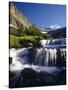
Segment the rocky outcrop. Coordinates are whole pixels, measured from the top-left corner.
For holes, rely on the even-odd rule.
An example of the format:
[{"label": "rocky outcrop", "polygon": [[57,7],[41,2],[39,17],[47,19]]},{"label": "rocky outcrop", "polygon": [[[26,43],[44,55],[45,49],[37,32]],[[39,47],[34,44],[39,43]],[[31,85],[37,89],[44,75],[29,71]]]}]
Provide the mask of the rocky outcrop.
[{"label": "rocky outcrop", "polygon": [[27,17],[26,17],[18,10],[14,4],[15,3],[11,3],[10,1],[9,6],[9,26],[16,28],[20,27],[19,26],[19,25],[23,25],[25,27],[29,28],[31,26],[31,22],[29,21]]}]

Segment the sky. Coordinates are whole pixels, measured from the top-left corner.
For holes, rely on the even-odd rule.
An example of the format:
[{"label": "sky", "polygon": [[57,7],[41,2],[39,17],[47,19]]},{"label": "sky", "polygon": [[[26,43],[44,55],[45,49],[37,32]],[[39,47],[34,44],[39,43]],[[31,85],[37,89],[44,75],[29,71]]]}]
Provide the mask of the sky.
[{"label": "sky", "polygon": [[28,18],[32,23],[37,25],[38,27],[43,28],[60,28],[66,26],[66,6],[64,5],[50,4],[45,4],[31,3],[16,2],[14,2],[14,3],[16,7],[17,9],[18,7],[18,10]]}]

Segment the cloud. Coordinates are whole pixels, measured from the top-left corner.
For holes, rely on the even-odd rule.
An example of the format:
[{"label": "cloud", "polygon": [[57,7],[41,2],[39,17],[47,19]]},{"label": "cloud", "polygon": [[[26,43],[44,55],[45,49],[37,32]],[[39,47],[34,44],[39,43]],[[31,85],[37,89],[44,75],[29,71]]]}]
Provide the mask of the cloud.
[{"label": "cloud", "polygon": [[51,25],[50,28],[53,29],[57,29],[61,28],[61,26],[57,24],[53,25]]}]

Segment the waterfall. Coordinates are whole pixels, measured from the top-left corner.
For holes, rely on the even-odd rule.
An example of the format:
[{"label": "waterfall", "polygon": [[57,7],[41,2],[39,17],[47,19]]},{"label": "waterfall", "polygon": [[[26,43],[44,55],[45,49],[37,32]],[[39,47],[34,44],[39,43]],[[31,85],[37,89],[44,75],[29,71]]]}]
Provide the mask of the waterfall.
[{"label": "waterfall", "polygon": [[35,64],[48,66],[48,64],[52,65],[56,65],[56,61],[57,55],[56,56],[57,50],[55,49],[51,49],[43,48],[38,50],[37,49],[36,59],[35,60]]},{"label": "waterfall", "polygon": [[56,55],[57,51],[56,49],[51,49],[49,50],[50,54],[50,59],[52,63],[52,65],[56,65],[56,63],[57,53]]},{"label": "waterfall", "polygon": [[59,39],[47,40],[40,40],[40,42],[43,47],[39,48],[28,48],[30,47],[26,48],[14,49],[15,48],[10,49],[10,58],[11,56],[13,60],[12,61],[18,60],[16,61],[18,61],[22,64],[30,64],[42,66],[55,66],[59,65],[57,66],[65,65],[66,59],[66,51],[65,47],[62,47],[62,45],[66,45],[65,40],[65,38],[61,38],[63,39]]},{"label": "waterfall", "polygon": [[45,40],[45,39],[40,40],[40,42],[38,43],[40,43],[42,47],[52,47],[50,48],[54,47],[52,48],[61,47],[65,47],[66,45],[66,39],[64,38],[60,38],[62,39],[56,39],[48,40],[50,39]]},{"label": "waterfall", "polygon": [[[57,40],[59,39],[55,39],[53,40],[45,40],[41,41],[42,47],[38,48],[34,47],[36,48],[33,47],[32,49],[32,47],[24,48],[15,49],[15,48],[10,49],[10,56],[9,61],[10,59],[9,64],[10,64],[9,67],[10,71],[9,74],[10,72],[10,79],[11,87],[15,87],[15,86],[17,83],[18,81],[21,85],[21,83],[25,81],[27,82],[25,77],[24,81],[23,80],[24,77],[21,72],[24,70],[29,70],[27,71],[34,70],[40,75],[39,72],[41,73],[50,74],[49,77],[50,75],[53,76],[51,75],[55,76],[53,75],[57,76],[59,72],[60,72],[65,69],[66,63],[66,49],[64,46],[62,47],[63,46],[61,45],[65,45],[65,41],[66,40],[62,39]],[[29,81],[31,78],[30,74],[29,73],[30,78],[28,78]],[[19,81],[17,80],[21,80],[21,82]],[[12,76],[13,74],[13,77],[11,77]],[[59,47],[60,45],[61,47]],[[61,76],[63,76],[62,74]],[[21,77],[22,75],[22,79]],[[38,78],[40,78],[39,76]],[[47,77],[48,79],[48,76]],[[46,78],[45,79],[46,81]]]},{"label": "waterfall", "polygon": [[[13,62],[16,60],[23,64],[32,64],[42,66],[50,66],[63,65],[64,61],[65,63],[66,57],[66,49],[64,48],[59,49],[55,48],[43,48],[37,49],[39,48],[35,49],[30,48],[32,49],[25,48],[21,48],[23,49],[15,50],[12,49],[11,52],[10,56],[11,55],[13,59]],[[34,53],[32,52],[37,51]],[[31,50],[31,52],[28,51]],[[14,53],[12,52],[14,51]]]}]

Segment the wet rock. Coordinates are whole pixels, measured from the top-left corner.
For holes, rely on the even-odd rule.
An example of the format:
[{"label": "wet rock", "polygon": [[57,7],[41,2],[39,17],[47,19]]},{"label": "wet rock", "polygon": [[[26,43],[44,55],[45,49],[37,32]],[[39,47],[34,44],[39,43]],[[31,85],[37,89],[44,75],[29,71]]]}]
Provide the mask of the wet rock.
[{"label": "wet rock", "polygon": [[12,57],[9,57],[9,64],[13,63],[12,62]]},{"label": "wet rock", "polygon": [[58,79],[59,84],[63,84],[62,85],[66,84],[66,70],[63,70],[59,72],[58,75],[57,79]]}]

